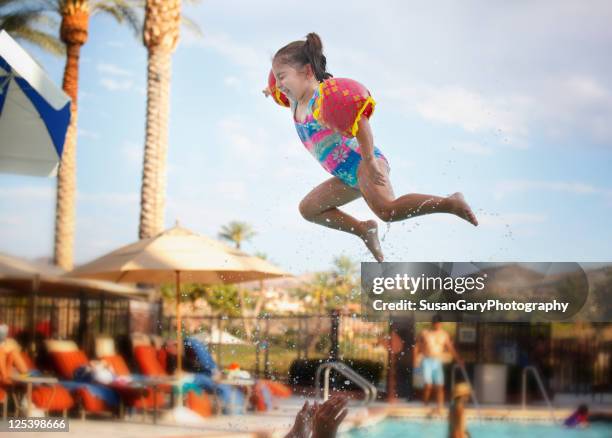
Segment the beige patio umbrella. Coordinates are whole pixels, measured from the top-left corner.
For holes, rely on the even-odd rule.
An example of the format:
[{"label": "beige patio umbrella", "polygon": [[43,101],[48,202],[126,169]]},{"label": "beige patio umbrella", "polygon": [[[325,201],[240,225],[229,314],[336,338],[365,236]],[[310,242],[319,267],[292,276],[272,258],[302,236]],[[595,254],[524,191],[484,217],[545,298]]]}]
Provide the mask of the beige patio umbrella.
[{"label": "beige patio umbrella", "polygon": [[106,281],[69,278],[65,276],[65,271],[57,266],[31,261],[4,253],[0,253],[0,286],[7,288],[16,292],[27,293],[35,292],[35,293],[52,297],[58,295],[67,296],[78,296],[81,291],[93,296],[118,296],[138,299],[146,296],[149,290],[118,284]]},{"label": "beige patio umbrella", "polygon": [[118,297],[133,300],[144,300],[149,291],[127,285],[122,285],[106,281],[64,277],[65,271],[55,266],[39,262],[34,262],[18,257],[4,253],[0,253],[0,296],[29,296],[28,323],[32,341],[28,347],[32,353],[34,352],[35,322],[37,318],[38,297],[70,297],[79,298],[83,292],[89,297],[105,298],[110,297]]},{"label": "beige patio umbrella", "polygon": [[235,283],[281,277],[290,275],[272,264],[260,258],[252,256],[229,246],[181,227],[177,223],[175,227],[167,230],[152,238],[144,239],[120,248],[91,262],[77,268],[68,274],[70,276],[109,280],[117,282],[137,282],[153,284],[163,284],[175,282],[176,288],[177,345],[178,349],[177,366],[179,373],[182,369],[182,326],[180,308],[180,285],[182,280],[191,283],[214,284]]},{"label": "beige patio umbrella", "polygon": [[0,278],[31,278],[44,275],[49,276],[56,276],[63,275],[65,271],[58,267],[41,263],[33,262],[14,256],[4,253],[0,253]]}]

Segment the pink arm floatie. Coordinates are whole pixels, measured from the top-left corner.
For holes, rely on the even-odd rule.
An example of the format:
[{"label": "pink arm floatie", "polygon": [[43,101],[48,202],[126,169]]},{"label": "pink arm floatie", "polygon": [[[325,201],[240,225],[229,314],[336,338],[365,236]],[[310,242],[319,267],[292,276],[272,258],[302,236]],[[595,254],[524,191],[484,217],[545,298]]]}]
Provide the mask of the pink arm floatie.
[{"label": "pink arm floatie", "polygon": [[330,78],[320,83],[319,88],[319,96],[315,104],[313,115],[319,122],[325,125],[347,137],[355,137],[358,131],[358,123],[362,116],[369,119],[373,113],[376,104],[366,87],[354,80],[345,78]]}]

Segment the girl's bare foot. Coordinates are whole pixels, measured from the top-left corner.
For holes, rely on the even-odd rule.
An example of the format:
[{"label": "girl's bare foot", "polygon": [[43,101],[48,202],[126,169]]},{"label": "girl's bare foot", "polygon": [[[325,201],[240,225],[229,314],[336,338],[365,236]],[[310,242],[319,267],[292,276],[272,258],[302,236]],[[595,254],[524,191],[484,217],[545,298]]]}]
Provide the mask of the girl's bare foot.
[{"label": "girl's bare foot", "polygon": [[447,197],[448,200],[452,202],[452,208],[451,212],[461,218],[471,223],[475,226],[477,226],[478,222],[476,217],[472,210],[465,200],[463,195],[461,192],[457,192]]},{"label": "girl's bare foot", "polygon": [[360,236],[374,257],[378,262],[382,262],[384,258],[378,235],[378,223],[374,220],[368,220],[361,223],[362,229]]}]

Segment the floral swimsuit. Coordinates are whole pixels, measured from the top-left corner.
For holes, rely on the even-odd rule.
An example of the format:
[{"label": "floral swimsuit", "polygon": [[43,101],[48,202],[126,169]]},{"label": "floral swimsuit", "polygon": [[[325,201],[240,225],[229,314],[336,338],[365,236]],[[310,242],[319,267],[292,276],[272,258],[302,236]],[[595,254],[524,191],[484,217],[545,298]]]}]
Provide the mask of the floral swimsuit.
[{"label": "floral swimsuit", "polygon": [[[312,116],[313,106],[319,92],[318,87],[307,105],[305,122],[298,122],[296,118],[297,101],[291,100],[291,108],[296,129],[303,144],[327,172],[337,177],[344,183],[353,188],[359,189],[357,171],[362,158],[359,144],[356,138],[345,137],[322,125]],[[386,158],[376,146],[374,150],[375,157],[382,157],[388,163]]]}]

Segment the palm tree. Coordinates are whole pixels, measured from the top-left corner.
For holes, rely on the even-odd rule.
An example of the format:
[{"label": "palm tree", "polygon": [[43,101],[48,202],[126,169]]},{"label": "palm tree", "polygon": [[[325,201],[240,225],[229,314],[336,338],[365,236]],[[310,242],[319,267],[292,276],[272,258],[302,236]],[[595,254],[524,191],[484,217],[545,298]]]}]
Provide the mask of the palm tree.
[{"label": "palm tree", "polygon": [[222,239],[226,240],[235,244],[236,249],[240,249],[243,241],[247,241],[256,235],[256,234],[250,225],[244,222],[233,221],[228,224],[223,226],[218,236]]},{"label": "palm tree", "polygon": [[[178,44],[180,25],[184,24],[197,34],[201,34],[197,24],[181,14],[181,0],[146,0],[143,34],[143,42],[148,52],[146,121],[141,193],[141,207],[139,225],[139,239],[154,237],[164,229],[165,198],[166,190],[166,167],[168,144],[168,124],[172,53]],[[189,3],[198,3],[200,0],[185,0]]]},{"label": "palm tree", "polygon": [[75,218],[76,164],[79,70],[80,50],[89,38],[89,18],[98,13],[110,14],[118,23],[128,23],[138,34],[140,26],[136,9],[141,2],[122,0],[0,0],[2,11],[2,22],[10,24],[14,36],[38,45],[47,50],[57,48],[50,34],[35,26],[41,26],[47,30],[55,23],[54,19],[58,14],[61,20],[59,27],[59,37],[65,48],[66,58],[63,80],[63,89],[71,99],[71,120],[67,132],[57,179],[56,210],[54,253],[55,264],[67,270],[73,268],[73,253]]},{"label": "palm tree", "polygon": [[181,0],[146,0],[143,41],[148,53],[146,126],[141,193],[141,206],[139,228],[139,239],[153,237],[164,229],[164,221],[166,176],[166,165],[168,133],[169,99],[171,72],[171,56],[178,43],[181,18]]}]

